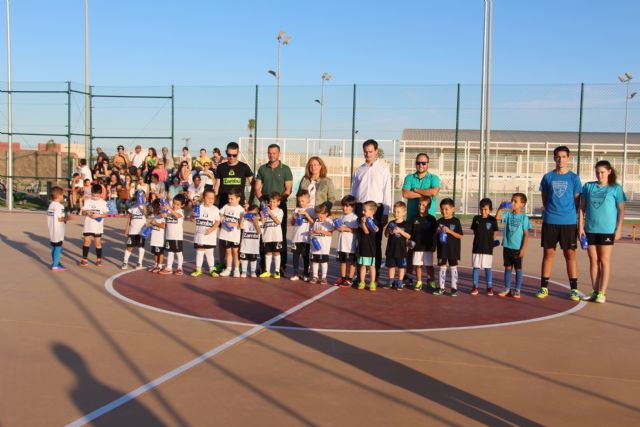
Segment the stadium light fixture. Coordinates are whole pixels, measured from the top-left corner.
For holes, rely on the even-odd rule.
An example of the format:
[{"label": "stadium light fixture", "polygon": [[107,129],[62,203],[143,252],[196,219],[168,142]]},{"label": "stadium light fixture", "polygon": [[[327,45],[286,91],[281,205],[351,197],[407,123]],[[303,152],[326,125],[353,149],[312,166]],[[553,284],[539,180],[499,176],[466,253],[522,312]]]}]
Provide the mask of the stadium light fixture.
[{"label": "stadium light fixture", "polygon": [[277,72],[272,71],[274,70],[269,70],[269,74],[273,75],[277,80],[277,97],[276,120],[276,142],[279,138],[279,133],[280,111],[280,79],[281,75],[280,66],[281,61],[280,60],[281,56],[280,51],[282,45],[288,45],[291,39],[291,35],[287,35],[285,31],[280,31],[276,37],[278,44],[277,68]]},{"label": "stadium light fixture", "polygon": [[330,80],[332,76],[327,72],[323,72],[321,76],[321,94],[320,99],[315,100],[320,106],[320,121],[319,128],[318,153],[319,151],[319,147],[322,142],[323,128],[323,110],[325,102],[324,101],[324,88],[325,82]]},{"label": "stadium light fixture", "polygon": [[268,73],[273,76],[276,77],[277,77],[277,76],[276,72],[272,70],[268,70]]},{"label": "stadium light fixture", "polygon": [[635,96],[636,92],[630,94],[630,83],[633,78],[633,74],[629,72],[625,72],[623,77],[621,74],[618,78],[619,78],[620,82],[626,85],[625,106],[624,136],[623,151],[623,157],[622,172],[621,183],[624,190],[624,186],[626,174],[627,153],[628,133],[628,119],[629,101]]}]

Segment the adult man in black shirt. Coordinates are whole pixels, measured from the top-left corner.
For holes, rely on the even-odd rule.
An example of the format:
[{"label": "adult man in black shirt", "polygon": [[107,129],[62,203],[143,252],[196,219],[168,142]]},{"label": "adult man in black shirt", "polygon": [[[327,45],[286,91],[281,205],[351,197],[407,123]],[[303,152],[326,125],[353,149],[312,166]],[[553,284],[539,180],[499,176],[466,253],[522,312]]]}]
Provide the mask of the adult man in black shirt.
[{"label": "adult man in black shirt", "polygon": [[233,188],[238,188],[242,193],[240,204],[247,208],[245,193],[245,187],[246,183],[252,184],[253,180],[253,173],[247,164],[238,160],[239,150],[239,145],[235,142],[229,142],[226,149],[227,161],[222,163],[216,168],[215,175],[216,180],[214,189],[217,199],[216,205],[221,208],[228,203],[228,197],[229,191]]}]

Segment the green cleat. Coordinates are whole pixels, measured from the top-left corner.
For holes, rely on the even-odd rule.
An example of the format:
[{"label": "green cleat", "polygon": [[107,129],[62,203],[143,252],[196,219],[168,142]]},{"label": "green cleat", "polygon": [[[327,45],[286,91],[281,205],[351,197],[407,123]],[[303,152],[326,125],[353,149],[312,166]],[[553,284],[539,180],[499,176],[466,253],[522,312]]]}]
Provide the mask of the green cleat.
[{"label": "green cleat", "polygon": [[548,288],[544,287],[541,287],[538,291],[536,295],[537,298],[542,299],[548,297],[549,293]]},{"label": "green cleat", "polygon": [[214,277],[219,277],[219,275],[217,271],[216,272],[215,268],[211,268],[209,272],[210,276],[216,278]]},{"label": "green cleat", "polygon": [[605,303],[606,301],[606,297],[604,293],[602,292],[598,292],[595,302],[598,303]]},{"label": "green cleat", "polygon": [[416,291],[421,291],[422,289],[423,284],[422,281],[417,281],[415,286],[414,289]]},{"label": "green cleat", "polygon": [[369,287],[369,291],[374,292],[377,290],[377,286],[376,282],[372,282],[374,281],[370,282]]},{"label": "green cleat", "polygon": [[259,275],[260,278],[269,278],[271,277],[271,273],[267,271],[264,272]]},{"label": "green cleat", "polygon": [[573,301],[580,301],[580,295],[578,290],[576,289],[571,289],[570,291],[569,298]]},{"label": "green cleat", "polygon": [[366,286],[366,283],[364,281],[360,281],[357,287],[358,290],[364,290]]},{"label": "green cleat", "polygon": [[199,268],[198,268],[189,275],[192,277],[198,277],[202,275],[203,273],[201,269]]}]

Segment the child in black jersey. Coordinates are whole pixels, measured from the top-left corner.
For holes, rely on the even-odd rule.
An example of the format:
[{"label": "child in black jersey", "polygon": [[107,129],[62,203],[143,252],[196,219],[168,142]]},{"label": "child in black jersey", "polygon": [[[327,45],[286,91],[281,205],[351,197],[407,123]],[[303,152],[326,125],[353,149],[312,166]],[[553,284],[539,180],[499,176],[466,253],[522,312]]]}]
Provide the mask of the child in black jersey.
[{"label": "child in black jersey", "polygon": [[485,198],[480,201],[479,206],[480,214],[473,217],[471,228],[474,233],[472,252],[473,280],[473,286],[471,291],[471,295],[478,295],[478,287],[481,269],[485,269],[485,274],[487,285],[487,296],[494,296],[492,285],[492,257],[496,233],[498,230],[498,224],[496,218],[491,215],[492,207],[492,202],[489,198]]},{"label": "child in black jersey", "polygon": [[455,208],[455,203],[451,198],[446,198],[441,201],[440,205],[442,216],[436,223],[438,227],[436,231],[438,264],[440,268],[439,275],[439,288],[432,293],[435,295],[443,295],[445,292],[445,287],[447,267],[451,268],[451,297],[457,296],[457,288],[458,274],[457,267],[461,254],[461,240],[463,233],[462,227],[460,221],[454,216]]},{"label": "child in black jersey", "polygon": [[[394,203],[393,210],[394,220],[387,225],[384,234],[388,238],[387,243],[385,264],[389,270],[389,286],[399,290],[403,290],[403,282],[407,261],[406,257],[407,251],[407,243],[411,236],[407,231],[408,225],[405,220],[406,214],[406,204],[401,201]],[[395,278],[396,267],[398,270],[398,279]]]}]

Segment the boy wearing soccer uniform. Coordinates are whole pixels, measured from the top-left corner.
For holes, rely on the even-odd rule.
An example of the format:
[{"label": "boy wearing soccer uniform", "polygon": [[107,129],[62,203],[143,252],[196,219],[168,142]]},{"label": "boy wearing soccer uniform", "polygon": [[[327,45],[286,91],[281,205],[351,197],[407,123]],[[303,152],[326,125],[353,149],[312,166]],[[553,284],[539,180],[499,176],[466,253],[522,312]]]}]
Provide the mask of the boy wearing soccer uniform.
[{"label": "boy wearing soccer uniform", "polygon": [[478,288],[480,276],[480,270],[484,268],[487,287],[487,296],[493,296],[492,281],[492,259],[493,249],[495,245],[495,235],[498,230],[498,226],[496,218],[491,215],[492,207],[492,200],[485,198],[480,201],[479,206],[480,214],[473,217],[471,228],[474,233],[472,252],[473,284],[471,295],[478,295]]},{"label": "boy wearing soccer uniform", "polygon": [[165,239],[165,219],[163,216],[163,209],[160,199],[155,199],[151,205],[154,216],[150,222],[152,229],[150,239],[151,252],[154,256],[155,264],[148,271],[155,273],[159,273],[163,268],[164,249]]},{"label": "boy wearing soccer uniform", "polygon": [[357,289],[362,291],[366,286],[366,274],[368,268],[370,277],[369,290],[373,292],[377,290],[376,278],[375,259],[377,247],[376,240],[376,236],[380,228],[380,224],[374,217],[378,207],[377,203],[373,201],[368,201],[363,204],[363,208],[362,216],[360,220],[360,231],[358,235],[358,240],[356,252],[357,260],[359,267],[359,281]]},{"label": "boy wearing soccer uniform", "polygon": [[63,272],[67,269],[60,263],[60,259],[65,232],[65,226],[69,216],[62,203],[64,199],[64,190],[60,187],[56,186],[51,189],[51,202],[48,208],[47,215],[47,221],[51,247],[52,263],[50,269],[55,272]]},{"label": "boy wearing soccer uniform", "polygon": [[356,201],[355,197],[351,195],[345,195],[341,201],[343,212],[343,216],[337,220],[339,225],[336,229],[339,233],[337,245],[338,259],[340,263],[340,270],[341,276],[336,283],[336,286],[347,287],[352,287],[356,268],[356,259],[355,255],[357,240],[357,235],[359,228],[359,221],[354,212]]},{"label": "boy wearing soccer uniform", "polygon": [[409,227],[413,244],[412,264],[415,268],[416,276],[416,284],[414,288],[415,291],[421,291],[423,286],[422,277],[422,267],[425,266],[428,276],[430,286],[433,291],[436,287],[435,280],[435,274],[433,264],[433,253],[435,249],[434,235],[436,228],[436,220],[434,216],[429,213],[432,200],[431,196],[422,196],[419,201],[418,206],[418,214],[411,219],[409,223]]},{"label": "boy wearing soccer uniform", "polygon": [[105,200],[101,198],[102,188],[101,184],[93,184],[91,188],[91,198],[84,203],[82,208],[81,213],[85,218],[83,230],[83,246],[82,259],[79,266],[88,266],[88,256],[91,242],[94,241],[96,252],[96,266],[102,266],[102,242],[101,237],[104,231],[104,224],[103,220],[107,216],[108,210],[107,204]]},{"label": "boy wearing soccer uniform", "polygon": [[[511,212],[507,211],[503,212],[505,201],[501,204],[496,213],[496,219],[505,224],[503,236],[503,255],[505,271],[504,274],[505,290],[498,295],[503,298],[510,296],[516,299],[520,299],[520,294],[523,274],[522,269],[522,261],[524,257],[528,240],[528,232],[532,228],[528,217],[525,213],[521,213],[527,202],[526,194],[521,193],[516,193],[512,196],[511,203]],[[512,271],[514,267],[516,271],[516,291],[511,291]]]},{"label": "boy wearing soccer uniform", "polygon": [[291,241],[293,242],[291,246],[292,252],[293,274],[289,280],[296,281],[300,279],[299,272],[299,264],[301,255],[303,259],[303,277],[305,281],[309,281],[309,255],[310,251],[309,234],[310,224],[313,224],[315,220],[315,210],[310,204],[310,193],[303,189],[298,191],[296,196],[297,202],[297,207],[291,219],[291,223],[294,227]]},{"label": "boy wearing soccer uniform", "polygon": [[[262,238],[264,243],[265,253],[265,270],[259,277],[266,278],[272,277],[276,279],[280,279],[280,265],[281,257],[280,253],[283,243],[283,236],[282,229],[280,225],[283,219],[284,215],[283,211],[279,208],[280,200],[280,194],[276,192],[272,192],[269,196],[269,200],[268,205],[264,207],[260,213],[262,220]],[[272,261],[274,262],[274,271],[273,276],[270,272]]]},{"label": "boy wearing soccer uniform", "polygon": [[331,246],[332,234],[335,228],[333,223],[328,217],[328,208],[324,203],[314,208],[317,219],[309,232],[309,237],[312,243],[311,245],[312,277],[309,283],[313,284],[318,283],[324,285],[328,284],[327,278],[328,268],[328,260]]},{"label": "boy wearing soccer uniform", "polygon": [[[407,256],[407,243],[411,236],[407,230],[409,226],[405,220],[406,212],[406,204],[400,200],[394,204],[393,208],[394,220],[390,222],[385,229],[385,235],[388,239],[385,254],[385,264],[389,271],[389,286],[399,290],[403,290],[403,281],[407,263],[406,254]],[[398,280],[395,279],[396,267],[398,270]]]},{"label": "boy wearing soccer uniform", "polygon": [[177,258],[177,266],[175,274],[179,276],[184,274],[182,269],[183,261],[183,226],[184,214],[183,207],[186,201],[184,194],[178,194],[173,199],[171,205],[167,204],[167,214],[162,214],[165,218],[165,249],[167,252],[167,262],[163,270],[160,271],[160,274],[166,275],[174,273],[172,272],[174,257]]},{"label": "boy wearing soccer uniform", "polygon": [[142,269],[145,250],[145,239],[142,233],[142,231],[146,224],[146,197],[140,192],[140,199],[137,204],[128,209],[127,224],[126,222],[124,233],[126,239],[126,247],[124,254],[123,263],[121,267],[122,271],[128,269],[128,262],[134,247],[138,248],[138,263],[136,269]]},{"label": "boy wearing soccer uniform", "polygon": [[463,233],[462,227],[458,218],[454,217],[455,209],[455,203],[451,198],[446,198],[441,201],[440,205],[442,217],[436,221],[437,229],[436,228],[437,237],[437,251],[439,270],[439,288],[432,293],[435,295],[444,295],[445,289],[447,266],[451,271],[451,291],[450,296],[457,297],[457,289],[458,273],[457,268],[461,253],[461,240]]},{"label": "boy wearing soccer uniform", "polygon": [[210,275],[215,278],[218,274],[214,271],[214,252],[218,231],[220,224],[220,214],[219,210],[214,204],[215,195],[212,189],[209,188],[204,191],[202,203],[199,208],[199,212],[195,216],[194,247],[196,251],[196,268],[191,274],[192,277],[198,277],[202,275],[202,268],[205,256],[209,269]]},{"label": "boy wearing soccer uniform", "polygon": [[241,237],[240,222],[245,209],[239,204],[243,193],[239,188],[232,188],[228,194],[228,203],[223,206],[220,211],[220,215],[222,222],[219,233],[220,245],[224,245],[226,258],[226,268],[219,275],[225,277],[230,276],[232,272],[232,267],[234,267],[233,277],[240,277],[240,265],[238,253]]},{"label": "boy wearing soccer uniform", "polygon": [[240,226],[242,234],[241,236],[240,251],[239,255],[242,273],[240,277],[257,277],[256,269],[260,246],[260,236],[261,232],[259,210],[258,206],[251,205],[241,219]]}]

